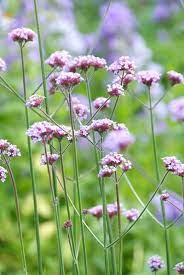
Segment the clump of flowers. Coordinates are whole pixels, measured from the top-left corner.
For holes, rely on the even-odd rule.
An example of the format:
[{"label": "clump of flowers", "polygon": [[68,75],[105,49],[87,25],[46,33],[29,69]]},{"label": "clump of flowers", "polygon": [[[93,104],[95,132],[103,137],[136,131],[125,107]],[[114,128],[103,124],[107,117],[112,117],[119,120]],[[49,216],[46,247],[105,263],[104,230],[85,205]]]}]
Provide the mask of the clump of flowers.
[{"label": "clump of flowers", "polygon": [[46,154],[48,155],[42,154],[40,162],[41,165],[46,165],[48,161],[48,164],[52,165],[59,159],[59,155],[58,154],[54,154],[48,153]]},{"label": "clump of flowers", "polygon": [[51,95],[55,94],[56,91],[58,87],[57,86],[56,79],[58,78],[59,74],[59,72],[53,72],[50,76],[48,80],[49,92]]},{"label": "clump of flowers", "polygon": [[[102,217],[103,213],[103,207],[102,205],[99,205],[95,206],[91,208],[85,210],[85,214],[89,214],[97,218],[98,219]],[[107,212],[110,218],[112,218],[117,215],[118,211],[117,204],[115,203],[111,203],[113,204],[107,204]],[[120,204],[120,208],[122,207]]]},{"label": "clump of flowers", "polygon": [[177,274],[184,274],[184,262],[179,262],[181,263],[177,263],[174,268],[176,271],[177,272],[179,273]]},{"label": "clump of flowers", "polygon": [[90,126],[91,129],[100,133],[102,133],[107,131],[111,129],[112,129],[114,122],[111,120],[107,118],[102,119],[94,120],[93,120]]},{"label": "clump of flowers", "polygon": [[137,220],[137,219],[139,216],[139,211],[137,209],[134,208],[124,211],[124,214],[127,219],[129,222],[133,222],[133,221]]},{"label": "clump of flowers", "polygon": [[0,155],[8,156],[9,158],[18,157],[16,156],[21,156],[20,150],[16,147],[18,146],[12,144],[6,140],[2,139],[0,139]]},{"label": "clump of flowers", "polygon": [[31,138],[34,143],[40,142],[44,143],[49,141],[53,138],[54,130],[55,129],[54,125],[46,121],[41,121],[43,122],[37,122],[32,125],[27,131],[26,134]]},{"label": "clump of flowers", "polygon": [[68,62],[71,58],[71,56],[67,51],[63,50],[64,51],[57,51],[51,54],[50,57],[44,62],[47,64],[51,67],[54,68],[58,67],[63,68]]},{"label": "clump of flowers", "polygon": [[73,66],[73,71],[75,66],[75,69],[79,69],[85,71],[87,71],[90,67],[95,69],[95,70],[103,68],[107,67],[106,66],[106,60],[102,58],[97,57],[93,55],[88,55],[84,56],[80,56],[74,59]]},{"label": "clump of flowers", "polygon": [[117,83],[115,83],[107,85],[107,91],[110,96],[116,96],[114,97],[120,96],[125,94],[122,85],[121,85]]},{"label": "clump of flowers", "polygon": [[151,271],[152,272],[156,272],[164,268],[165,266],[164,262],[163,261],[159,255],[153,255],[155,256],[151,256],[148,260],[148,265]]},{"label": "clump of flowers", "polygon": [[110,177],[115,171],[116,173],[116,167],[112,166],[105,165],[103,166],[102,166],[99,172],[98,177],[102,178],[105,177]]},{"label": "clump of flowers", "polygon": [[13,30],[9,33],[9,37],[13,40],[12,41],[20,43],[25,43],[34,41],[35,37],[36,37],[36,33],[30,29],[28,28],[17,28]]},{"label": "clump of flowers", "polygon": [[171,172],[176,175],[183,177],[184,177],[184,164],[174,156],[168,157],[170,156],[166,157],[162,158],[162,159],[164,163],[164,165],[167,171]]},{"label": "clump of flowers", "polygon": [[107,155],[103,158],[101,160],[101,165],[115,166],[115,167],[121,164],[123,160],[123,156],[122,155],[115,152],[114,152],[112,153],[111,153]]},{"label": "clump of flowers", "polygon": [[168,78],[172,86],[178,84],[184,84],[184,78],[182,74],[177,72],[173,70],[167,72]]},{"label": "clump of flowers", "polygon": [[101,110],[103,110],[110,107],[110,100],[104,97],[100,97],[96,98],[93,102],[93,105],[95,109],[97,109],[101,108]]},{"label": "clump of flowers", "polygon": [[171,114],[174,120],[183,122],[184,120],[184,97],[179,97],[175,99],[170,102],[168,106],[169,111]]},{"label": "clump of flowers", "polygon": [[7,174],[7,171],[4,167],[0,166],[0,180],[1,182],[5,182]]},{"label": "clump of flowers", "polygon": [[158,72],[149,70],[147,71],[140,71],[137,75],[137,79],[139,83],[149,86],[151,86],[156,83],[159,82],[160,78],[160,74]]},{"label": "clump of flowers", "polygon": [[35,94],[35,95],[30,96],[26,102],[26,106],[30,108],[40,107],[43,102],[45,98],[45,97]]},{"label": "clump of flowers", "polygon": [[170,196],[168,192],[164,191],[160,196],[160,200],[163,201],[167,201],[168,200]]},{"label": "clump of flowers", "polygon": [[6,71],[7,67],[5,62],[1,57],[0,59],[0,71]]},{"label": "clump of flowers", "polygon": [[129,56],[121,56],[119,59],[114,62],[108,67],[108,71],[112,72],[116,74],[119,74],[121,72],[125,74],[134,74],[135,72],[135,65],[134,61],[131,60]]},{"label": "clump of flowers", "polygon": [[80,103],[80,102],[76,97],[72,97],[72,107],[77,117],[79,117],[81,120],[86,119],[87,119],[89,112],[89,108],[85,105]]},{"label": "clump of flowers", "polygon": [[66,88],[69,88],[79,84],[84,80],[79,73],[67,72],[61,72],[57,78],[56,80],[56,84],[60,85]]},{"label": "clump of flowers", "polygon": [[72,227],[72,221],[71,220],[67,220],[64,224],[63,227],[66,229],[68,229]]}]

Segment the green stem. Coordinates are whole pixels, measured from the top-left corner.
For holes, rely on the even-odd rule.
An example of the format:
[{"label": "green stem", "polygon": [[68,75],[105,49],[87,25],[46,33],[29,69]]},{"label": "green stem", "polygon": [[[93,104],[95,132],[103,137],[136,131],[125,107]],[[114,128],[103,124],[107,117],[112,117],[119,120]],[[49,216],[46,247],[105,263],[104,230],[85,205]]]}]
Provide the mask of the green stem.
[{"label": "green stem", "polygon": [[115,101],[112,111],[110,117],[110,119],[112,119],[116,108],[118,103],[119,97],[120,96],[118,96]]},{"label": "green stem", "polygon": [[55,195],[55,192],[52,183],[52,179],[50,170],[49,166],[47,150],[45,142],[44,145],[44,150],[46,158],[47,165],[47,169],[49,180],[50,187],[52,199],[54,210],[54,214],[56,223],[57,237],[58,252],[59,260],[59,274],[65,275],[64,267],[62,251],[61,231],[60,217],[59,212],[59,207],[58,199]]},{"label": "green stem", "polygon": [[[116,196],[117,204],[118,220],[118,228],[119,238],[121,235],[121,208],[120,203],[119,190],[119,186],[117,177],[117,173],[115,171],[115,182]],[[122,243],[122,239],[119,243],[119,273],[117,274],[121,275],[122,273],[122,264],[123,258]]]},{"label": "green stem", "polygon": [[76,145],[75,133],[73,117],[72,106],[71,93],[69,90],[69,102],[70,120],[72,132],[73,151],[74,165],[75,179],[76,181],[77,193],[79,209],[80,228],[81,229],[82,241],[83,252],[84,266],[85,274],[88,274],[87,261],[86,249],[85,238],[83,223],[82,218],[82,205],[81,198],[79,181],[78,170],[78,169],[77,150]]},{"label": "green stem", "polygon": [[[32,189],[33,200],[34,210],[34,217],[35,225],[36,237],[37,251],[37,255],[38,267],[39,275],[41,275],[43,274],[42,267],[42,258],[40,242],[39,222],[39,217],[37,203],[37,193],[35,179],[33,164],[32,153],[31,141],[29,137],[27,137],[27,142],[29,159],[30,173],[31,177]],[[27,98],[26,82],[25,75],[25,71],[24,60],[23,49],[21,45],[20,46],[21,55],[22,75],[23,83],[24,99],[26,102]],[[28,129],[30,125],[29,116],[28,110],[26,104],[25,106],[25,110],[26,128]]]},{"label": "green stem", "polygon": [[[159,171],[157,153],[156,142],[154,129],[153,112],[152,105],[151,92],[149,87],[148,94],[149,98],[150,114],[151,132],[152,136],[153,150],[154,159],[156,176],[158,183],[159,181]],[[165,210],[164,205],[162,200],[161,203],[161,207],[163,220],[164,228],[165,246],[166,252],[167,270],[167,275],[170,275],[170,261],[169,244],[169,238],[167,229],[166,218]],[[160,194],[160,189],[159,192]]]},{"label": "green stem", "polygon": [[28,274],[27,269],[26,259],[24,246],[23,237],[22,228],[20,212],[20,208],[18,194],[16,184],[12,170],[8,161],[4,156],[3,158],[6,164],[8,172],[9,173],[13,188],[15,201],[16,212],[17,220],[19,235],[21,249],[22,261],[23,265],[23,269],[26,275]]},{"label": "green stem", "polygon": [[[117,274],[116,263],[116,258],[114,246],[113,246],[110,248],[111,256],[112,272],[113,275],[116,275]],[[107,226],[109,238],[109,242],[111,243],[113,239],[112,227],[111,222],[109,216],[107,216]]]}]

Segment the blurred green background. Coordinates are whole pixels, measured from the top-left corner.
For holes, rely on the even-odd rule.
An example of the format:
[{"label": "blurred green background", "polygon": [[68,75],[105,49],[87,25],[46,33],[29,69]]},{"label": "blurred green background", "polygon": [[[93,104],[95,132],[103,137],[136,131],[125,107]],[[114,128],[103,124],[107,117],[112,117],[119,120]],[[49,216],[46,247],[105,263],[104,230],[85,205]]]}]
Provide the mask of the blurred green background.
[{"label": "blurred green background", "polygon": [[[173,1],[133,1],[119,1],[119,3],[128,6],[136,21],[133,32],[140,35],[151,54],[139,68],[149,68],[151,63],[155,62],[163,74],[172,69],[183,73],[184,69],[183,47],[184,23],[184,9],[177,0],[172,7]],[[45,59],[53,52],[60,49],[69,50],[73,55],[87,53],[89,34],[96,32],[104,18],[99,9],[108,1],[94,0],[66,1],[48,1],[38,1],[39,7]],[[29,174],[28,155],[26,144],[24,110],[24,106],[4,88],[0,86],[0,106],[1,138],[6,139],[19,147],[23,156],[12,161],[12,165],[15,175],[20,198],[21,213],[29,274],[37,274],[37,266],[31,183]],[[120,99],[115,114],[115,119],[126,124],[130,131],[135,136],[136,141],[126,153],[133,161],[135,168],[127,174],[139,195],[145,203],[155,188],[153,181],[155,176],[150,132],[149,115],[134,97],[127,95]],[[160,254],[165,261],[164,232],[146,213],[124,240],[124,275],[148,275],[147,258],[154,254]],[[2,75],[22,94],[20,58],[17,45],[7,39],[7,33],[11,28],[24,25],[36,31],[32,4],[25,0],[21,1],[1,0],[0,5],[1,9],[0,56],[8,62],[8,71]],[[41,242],[43,258],[44,274],[58,274],[58,266],[55,227],[46,168],[39,165],[40,155],[43,151],[40,145],[36,143],[33,147],[39,209]],[[21,274],[21,264],[14,203],[12,188],[9,179],[0,186],[0,203],[1,207],[0,216],[0,274],[4,275]],[[172,121],[171,117],[167,112],[167,102],[183,94],[183,85],[178,85],[170,89],[167,79],[163,75],[160,88],[169,92],[165,98],[164,116],[156,115],[156,120],[158,132],[157,139],[160,173],[164,173],[163,165],[160,158],[167,155],[175,155],[183,161],[183,125]],[[98,182],[95,170],[90,170],[96,166],[91,152],[92,148],[79,147],[80,171],[83,209],[102,203],[98,190]],[[117,37],[122,40],[117,53],[113,53],[113,44],[107,47],[107,42],[101,34],[97,37],[102,47],[98,47],[97,43],[93,43],[93,54],[98,54],[106,58],[110,55],[131,55],[132,42],[136,50],[138,46],[124,31],[127,27],[125,15],[122,15],[125,23],[118,28]],[[40,82],[41,76],[37,45],[30,46],[26,50],[26,72],[28,93],[31,94]],[[86,231],[87,249],[90,274],[103,274],[104,270],[103,251]],[[183,233],[183,225],[179,224],[169,230],[171,258],[171,266],[183,260],[183,248],[184,244]],[[91,82],[92,98],[106,95],[106,85],[112,77],[109,73],[98,71]],[[124,179],[121,180],[121,200],[124,208],[137,208],[141,211],[141,206],[131,192]],[[64,257],[67,274],[71,274],[71,257],[65,230],[61,229],[63,233]],[[181,186],[178,178],[170,175],[164,187],[181,195]],[[87,223],[102,240],[102,221],[92,217],[86,216]],[[71,152],[69,150],[65,157],[65,164],[67,177],[73,177]],[[115,201],[114,187],[111,181],[107,181],[106,190],[108,204]],[[59,196],[61,208],[62,225],[67,218],[63,191],[59,190]],[[68,114],[65,107],[60,110],[57,115],[57,123],[68,124]],[[59,93],[49,97],[49,104],[52,112],[62,98]],[[138,96],[146,103],[148,99],[144,87],[131,87],[139,90]],[[160,3],[166,5],[162,8],[166,13],[164,21],[162,14],[156,18],[155,9]],[[81,84],[74,93],[86,95],[85,85]],[[65,11],[74,26],[70,30],[65,17]],[[30,110],[31,122],[40,120]],[[67,184],[70,193],[72,194],[72,183],[68,180]],[[155,214],[156,210],[153,205],[150,208]],[[74,47],[78,40],[79,47]],[[50,68],[46,67],[46,71],[48,74]],[[159,86],[154,89],[160,91]],[[166,274],[165,270],[159,274]],[[71,36],[68,42],[67,35]],[[112,223],[116,224],[116,218]],[[114,235],[118,234],[115,229]],[[171,6],[170,11],[166,10]],[[124,225],[126,221],[123,217]],[[60,25],[61,29],[56,28]]]}]

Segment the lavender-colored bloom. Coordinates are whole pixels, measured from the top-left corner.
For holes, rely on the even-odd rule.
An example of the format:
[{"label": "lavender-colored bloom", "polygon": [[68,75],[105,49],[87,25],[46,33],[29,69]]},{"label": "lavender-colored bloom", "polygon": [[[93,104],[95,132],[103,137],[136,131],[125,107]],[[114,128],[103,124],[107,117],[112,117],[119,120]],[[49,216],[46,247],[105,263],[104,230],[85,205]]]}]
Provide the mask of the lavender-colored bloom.
[{"label": "lavender-colored bloom", "polygon": [[65,72],[61,72],[56,80],[56,84],[66,87],[66,88],[74,86],[80,83],[84,80],[79,73]]},{"label": "lavender-colored bloom", "polygon": [[[102,205],[98,205],[91,208],[87,209],[85,209],[85,214],[89,214],[97,218],[98,219],[102,217],[103,213],[103,207]],[[113,218],[116,214],[117,216],[118,211],[117,204],[115,203],[111,203],[113,204],[107,204],[107,212],[110,218]],[[122,205],[120,205],[120,208],[122,208]]]},{"label": "lavender-colored bloom", "polygon": [[45,97],[35,94],[35,95],[30,96],[26,102],[26,106],[30,108],[40,107],[43,102],[45,98]]},{"label": "lavender-colored bloom", "polygon": [[82,120],[85,119],[87,119],[89,112],[89,108],[85,105],[80,103],[80,100],[76,97],[72,97],[72,107],[77,117]]},{"label": "lavender-colored bloom", "polygon": [[40,142],[44,143],[50,141],[53,137],[54,132],[55,128],[54,125],[46,121],[41,121],[43,122],[37,122],[32,125],[26,132],[27,135],[32,139],[34,143]]},{"label": "lavender-colored bloom", "polygon": [[164,163],[165,168],[169,171],[176,175],[183,177],[184,177],[184,164],[174,156],[170,156],[172,157],[166,157],[162,158],[162,159]]},{"label": "lavender-colored bloom", "polygon": [[56,79],[58,78],[59,74],[59,72],[55,72],[51,74],[48,80],[49,92],[51,95],[55,94],[55,93],[57,90],[57,86]]},{"label": "lavender-colored bloom", "polygon": [[71,127],[65,125],[55,126],[55,125],[52,127],[53,131],[53,136],[60,140],[64,138],[65,137],[71,136],[72,134]]},{"label": "lavender-colored bloom", "polygon": [[1,166],[0,167],[0,180],[1,182],[5,182],[6,178],[6,175],[8,171],[4,168]]},{"label": "lavender-colored bloom", "polygon": [[170,196],[168,192],[163,192],[160,196],[160,200],[163,201],[167,201],[168,200]]},{"label": "lavender-colored bloom", "polygon": [[169,81],[170,79],[171,85],[180,84],[184,84],[184,78],[182,74],[172,70],[167,72],[168,77]]},{"label": "lavender-colored bloom", "polygon": [[18,28],[13,30],[9,33],[9,37],[15,42],[23,43],[35,41],[34,40],[36,36],[36,33],[31,30],[32,29],[26,28]]},{"label": "lavender-colored bloom", "polygon": [[168,109],[172,116],[174,120],[179,121],[184,121],[184,97],[182,96],[183,97],[179,97],[171,101],[168,106]]},{"label": "lavender-colored bloom", "polygon": [[96,98],[93,102],[93,105],[95,109],[97,109],[101,108],[101,110],[103,110],[110,107],[110,100],[104,97],[100,97]]},{"label": "lavender-colored bloom", "polygon": [[123,160],[123,156],[122,155],[117,153],[118,152],[112,152],[114,153],[110,153],[101,159],[101,165],[114,166],[115,166],[115,167],[120,165],[121,164]]},{"label": "lavender-colored bloom", "polygon": [[174,268],[178,273],[179,274],[184,274],[184,262],[179,262],[181,263],[177,263]]},{"label": "lavender-colored bloom", "polygon": [[155,256],[151,256],[148,260],[148,265],[151,271],[152,272],[156,272],[164,268],[165,266],[164,262],[163,261],[159,255],[153,255]]},{"label": "lavender-colored bloom", "polygon": [[51,54],[49,58],[45,61],[45,63],[54,68],[54,67],[58,67],[62,68],[67,64],[71,57],[71,56],[68,52],[63,50],[64,51],[57,51]]},{"label": "lavender-colored bloom", "polygon": [[90,126],[88,126],[84,125],[86,126],[81,126],[79,130],[77,131],[76,135],[80,137],[86,138],[88,136],[91,129],[90,130]]},{"label": "lavender-colored bloom", "polygon": [[124,213],[123,213],[129,222],[133,222],[133,221],[137,220],[137,219],[139,216],[139,211],[137,209],[134,208],[124,211]]},{"label": "lavender-colored bloom", "polygon": [[121,72],[125,74],[134,74],[135,72],[135,65],[134,61],[131,60],[129,56],[121,56],[119,59],[114,62],[108,67],[108,71],[113,72],[115,74],[117,74]]},{"label": "lavender-colored bloom", "polygon": [[123,158],[122,163],[120,166],[120,167],[123,171],[124,172],[128,171],[128,170],[132,169],[132,165],[131,161],[127,160],[128,159]]},{"label": "lavender-colored bloom", "polygon": [[12,144],[6,140],[2,139],[0,139],[0,155],[2,154],[8,156],[9,158],[18,157],[16,156],[21,156],[20,150],[16,147],[18,146]]},{"label": "lavender-colored bloom", "polygon": [[95,69],[96,70],[101,68],[105,68],[106,66],[106,60],[102,58],[97,57],[93,55],[89,55],[85,56],[80,56],[74,59],[73,68],[73,70],[75,65],[75,69],[79,69],[85,71],[86,71],[91,67]]},{"label": "lavender-colored bloom", "polygon": [[102,178],[105,177],[110,177],[115,171],[116,173],[116,167],[112,166],[109,166],[106,165],[102,166],[99,172],[98,177]]},{"label": "lavender-colored bloom", "polygon": [[41,165],[46,165],[48,161],[48,164],[52,165],[59,159],[59,155],[57,154],[55,154],[47,153],[47,157],[45,154],[42,154],[40,162]]},{"label": "lavender-colored bloom", "polygon": [[160,74],[158,72],[149,70],[150,71],[141,71],[137,74],[137,78],[138,82],[148,86],[150,86],[156,83],[160,80]]},{"label": "lavender-colored bloom", "polygon": [[109,130],[113,127],[113,123],[115,123],[111,120],[106,118],[103,119],[93,120],[90,126],[91,129],[100,133],[101,133],[105,132]]},{"label": "lavender-colored bloom", "polygon": [[7,67],[5,62],[1,57],[0,59],[0,71],[6,71]]},{"label": "lavender-colored bloom", "polygon": [[72,227],[72,221],[71,220],[67,220],[64,224],[63,226],[66,230],[67,229]]},{"label": "lavender-colored bloom", "polygon": [[107,85],[107,92],[108,92],[110,96],[117,96],[124,95],[124,90],[122,86],[123,85],[121,85],[117,83],[115,83]]},{"label": "lavender-colored bloom", "polygon": [[172,11],[170,7],[169,7],[167,3],[160,3],[162,4],[158,4],[155,8],[153,12],[153,20],[157,22],[161,22],[166,21],[170,18]]}]

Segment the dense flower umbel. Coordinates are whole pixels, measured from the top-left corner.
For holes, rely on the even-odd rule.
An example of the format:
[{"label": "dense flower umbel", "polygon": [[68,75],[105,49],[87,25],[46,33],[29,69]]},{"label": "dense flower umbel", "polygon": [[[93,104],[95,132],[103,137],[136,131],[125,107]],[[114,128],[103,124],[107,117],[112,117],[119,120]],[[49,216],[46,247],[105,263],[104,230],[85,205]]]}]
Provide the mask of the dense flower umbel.
[{"label": "dense flower umbel", "polygon": [[[91,208],[85,210],[85,213],[88,214],[89,214],[99,219],[100,218],[102,217],[103,213],[103,207],[102,205],[98,205],[96,206],[95,206]],[[113,218],[116,214],[117,216],[118,211],[116,202],[112,204],[107,204],[107,212],[110,218]],[[122,207],[121,204],[120,207]]]},{"label": "dense flower umbel", "polygon": [[168,78],[171,83],[171,85],[180,84],[184,84],[184,78],[182,74],[177,72],[173,70],[167,72]]},{"label": "dense flower umbel", "polygon": [[174,268],[178,273],[179,274],[184,274],[184,262],[179,262],[181,263],[177,263]]},{"label": "dense flower umbel", "polygon": [[76,135],[80,137],[84,137],[84,138],[88,136],[91,129],[90,130],[90,126],[88,126],[84,125],[86,126],[81,126],[80,128],[76,133]]},{"label": "dense flower umbel", "polygon": [[15,42],[24,43],[32,41],[34,41],[35,37],[36,37],[36,33],[31,30],[32,29],[26,28],[18,28],[13,30],[9,33],[9,37]]},{"label": "dense flower umbel", "polygon": [[43,102],[45,98],[45,97],[35,94],[35,95],[30,96],[26,102],[26,106],[30,108],[38,107],[41,106],[41,105]]},{"label": "dense flower umbel", "polygon": [[137,220],[137,219],[139,216],[139,211],[137,209],[134,208],[124,211],[124,214],[127,219],[129,222],[133,222],[133,221]]},{"label": "dense flower umbel", "polygon": [[86,71],[91,67],[95,69],[105,68],[106,66],[106,60],[102,58],[97,57],[92,55],[88,55],[86,56],[80,56],[74,59],[73,68],[75,65],[75,69],[79,69],[85,71]]},{"label": "dense flower umbel", "polygon": [[41,165],[46,165],[48,161],[48,164],[52,165],[59,159],[59,155],[57,154],[53,154],[47,153],[47,158],[45,154],[42,154],[40,162]]},{"label": "dense flower umbel", "polygon": [[0,180],[1,182],[5,182],[6,178],[7,170],[1,166],[0,167]]},{"label": "dense flower umbel", "polygon": [[135,72],[135,64],[132,60],[131,61],[129,56],[121,56],[118,60],[114,62],[108,67],[108,71],[110,71],[116,74],[120,74],[118,73],[123,72],[125,74],[134,74]]},{"label": "dense flower umbel", "polygon": [[164,262],[163,261],[159,255],[153,255],[155,256],[151,256],[148,260],[148,265],[151,270],[151,272],[155,272],[159,271],[159,270],[164,268],[165,266]]},{"label": "dense flower umbel", "polygon": [[111,129],[112,129],[112,128],[114,124],[115,123],[111,120],[107,118],[105,118],[103,119],[93,120],[90,126],[91,129],[100,133],[102,133]]},{"label": "dense flower umbel", "polygon": [[70,137],[72,134],[71,127],[64,125],[60,125],[60,127],[58,126],[53,126],[53,136],[59,139],[60,140],[64,137]]},{"label": "dense flower umbel", "polygon": [[0,59],[0,71],[6,71],[7,67],[5,62],[1,57]]},{"label": "dense flower umbel", "polygon": [[39,142],[47,142],[51,140],[53,136],[55,128],[52,124],[46,121],[41,121],[43,122],[37,122],[32,125],[27,131],[26,134],[32,139],[34,143]]},{"label": "dense flower umbel", "polygon": [[117,96],[124,95],[124,90],[122,86],[123,85],[121,85],[117,83],[115,83],[107,85],[107,91],[110,96]]},{"label": "dense flower umbel", "polygon": [[170,196],[168,192],[163,192],[160,196],[160,200],[163,201],[167,201],[168,200]]},{"label": "dense flower umbel", "polygon": [[170,156],[172,157],[166,157],[162,158],[162,159],[164,163],[165,168],[169,171],[176,175],[183,177],[184,177],[184,164],[174,156]]},{"label": "dense flower umbel", "polygon": [[72,221],[71,220],[67,220],[64,224],[63,226],[66,230],[67,229],[72,227]]},{"label": "dense flower umbel", "polygon": [[67,87],[71,87],[76,85],[80,83],[84,80],[79,73],[67,72],[61,72],[56,80],[56,84],[69,88]]},{"label": "dense flower umbel", "polygon": [[68,52],[63,50],[64,51],[57,51],[51,54],[49,58],[45,61],[45,63],[52,67],[58,67],[62,68],[66,65],[69,60],[70,60],[71,56]]},{"label": "dense flower umbel", "polygon": [[128,160],[124,158],[123,157],[122,162],[120,166],[120,168],[121,168],[123,172],[125,172],[131,169],[132,169],[132,165],[131,161]]},{"label": "dense flower umbel", "polygon": [[58,78],[59,74],[59,72],[55,72],[51,74],[48,80],[49,92],[51,94],[55,94],[56,90],[57,90],[57,86],[56,79]]},{"label": "dense flower umbel", "polygon": [[103,110],[110,107],[110,100],[104,97],[100,97],[96,98],[93,102],[93,105],[95,109],[97,109],[101,108],[101,110]]},{"label": "dense flower umbel", "polygon": [[7,156],[11,158],[14,157],[21,156],[20,150],[17,147],[17,146],[10,143],[6,140],[2,139],[0,139],[0,155],[2,154]]},{"label": "dense flower umbel", "polygon": [[115,167],[121,164],[123,160],[123,156],[122,155],[115,152],[111,153],[107,155],[101,159],[101,165],[115,166]]},{"label": "dense flower umbel", "polygon": [[179,121],[184,121],[184,97],[182,96],[183,97],[179,97],[171,101],[168,106],[169,111],[171,114],[174,120]]},{"label": "dense flower umbel", "polygon": [[149,70],[147,71],[141,71],[137,74],[137,78],[138,82],[144,84],[148,86],[150,86],[156,83],[160,80],[160,74],[154,71]]},{"label": "dense flower umbel", "polygon": [[103,166],[102,166],[99,172],[98,177],[102,178],[105,177],[110,177],[115,171],[116,173],[116,167],[112,166],[105,165]]},{"label": "dense flower umbel", "polygon": [[77,117],[79,117],[81,120],[86,119],[87,119],[89,112],[89,108],[85,105],[80,103],[80,102],[76,97],[72,97],[72,106],[75,113]]}]

